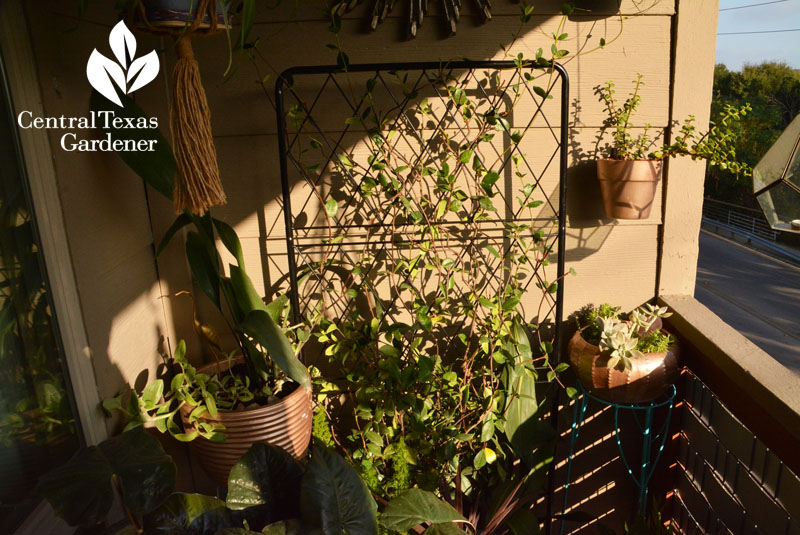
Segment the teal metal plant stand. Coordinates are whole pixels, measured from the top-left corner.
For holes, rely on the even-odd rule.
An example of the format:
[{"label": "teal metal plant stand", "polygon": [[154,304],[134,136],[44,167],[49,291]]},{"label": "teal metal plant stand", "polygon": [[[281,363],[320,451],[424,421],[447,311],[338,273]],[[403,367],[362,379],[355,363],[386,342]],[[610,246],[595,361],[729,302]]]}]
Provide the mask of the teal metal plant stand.
[{"label": "teal metal plant stand", "polygon": [[[648,486],[665,445],[677,388],[671,384],[666,393],[652,402],[637,404],[620,404],[601,399],[586,391],[579,380],[577,384],[578,395],[573,407],[573,418],[570,436],[570,446],[567,464],[562,511],[563,518],[568,502],[568,492],[571,479],[571,468],[575,447],[585,416],[589,401],[592,400],[602,405],[612,407],[614,412],[614,433],[621,458],[629,475],[631,476],[639,490],[637,511],[641,516],[645,514],[648,492]],[[642,452],[637,474],[635,474],[631,464],[625,455],[620,436],[619,415],[621,410],[632,411],[633,416],[642,435]],[[661,408],[666,408],[667,413],[663,423],[658,427],[658,432],[654,432],[654,412]],[[562,518],[560,533],[563,534],[565,523]]]}]

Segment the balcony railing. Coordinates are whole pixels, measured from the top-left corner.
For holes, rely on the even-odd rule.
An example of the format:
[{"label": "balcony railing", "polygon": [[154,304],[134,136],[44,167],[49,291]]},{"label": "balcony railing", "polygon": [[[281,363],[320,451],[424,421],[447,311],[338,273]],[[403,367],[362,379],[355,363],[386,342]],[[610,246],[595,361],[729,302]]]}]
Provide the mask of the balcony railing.
[{"label": "balcony railing", "polygon": [[778,363],[692,298],[667,296],[661,299],[676,312],[670,322],[682,342],[686,371],[682,376],[680,397],[667,462],[669,466],[662,483],[667,511],[685,533],[789,535],[800,534],[800,460],[800,378]]}]

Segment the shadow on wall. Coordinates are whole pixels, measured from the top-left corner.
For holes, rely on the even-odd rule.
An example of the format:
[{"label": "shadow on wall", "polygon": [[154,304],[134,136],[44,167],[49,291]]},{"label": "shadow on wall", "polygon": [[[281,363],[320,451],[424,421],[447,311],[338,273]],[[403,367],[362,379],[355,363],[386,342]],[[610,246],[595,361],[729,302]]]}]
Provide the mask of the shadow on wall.
[{"label": "shadow on wall", "polygon": [[[191,305],[170,297],[190,285],[180,236],[154,267],[151,244],[160,240],[175,215],[171,206],[151,190],[143,191],[137,178],[109,156],[67,154],[54,151],[73,256],[82,264],[84,253],[103,243],[114,247],[99,256],[86,253],[95,265],[79,265],[76,270],[102,395],[110,395],[124,382],[143,382],[140,370],[158,365],[158,352],[168,353],[140,334],[154,328],[156,341],[175,337],[193,340]],[[229,83],[220,78],[228,59],[223,37],[197,41],[196,49],[209,98],[223,180],[231,203],[217,210],[215,214],[237,228],[245,246],[248,265],[256,280],[261,268],[262,291],[269,294],[284,286],[286,266],[282,216],[276,201],[280,195],[274,113],[248,64],[242,66]],[[105,45],[109,31],[117,19],[111,6],[94,2],[82,21],[77,21],[70,7],[55,2],[26,6],[43,87],[47,115],[74,114],[86,109],[90,88],[84,77],[84,62],[93,48]],[[345,20],[343,38],[352,62],[416,60],[433,60],[463,56],[490,58],[498,57],[498,36],[505,47],[519,24],[518,5],[498,5],[491,25],[471,24],[468,11],[457,35],[444,41],[421,35],[414,42],[385,44],[386,28],[375,34],[361,35],[356,20]],[[336,57],[324,46],[333,39],[316,7],[293,4],[280,11],[260,7],[254,32],[267,50],[281,50],[281,54],[266,59],[274,73],[296,64],[329,63]],[[570,234],[579,244],[566,253],[569,260],[584,258],[597,251],[607,236],[596,215],[600,205],[584,202],[599,195],[569,195]],[[556,26],[561,2],[551,1],[537,6],[538,14],[525,29],[522,42],[547,43],[549,29]],[[137,92],[137,100],[147,112],[157,116],[165,134],[167,123],[165,80]],[[569,192],[578,192],[594,186],[589,164],[577,162],[569,168]],[[136,33],[142,50],[154,48],[161,53],[164,79],[173,62],[170,44]],[[601,28],[591,39],[612,38],[618,29],[598,26],[586,15],[587,34]],[[126,351],[138,356],[123,365],[119,374],[113,373],[115,357],[110,353]],[[224,331],[212,307],[200,305],[198,315]],[[303,29],[305,39],[292,48],[284,46],[291,30]],[[384,24],[402,26],[404,22],[399,13]],[[368,8],[365,2],[351,17],[361,19]],[[109,283],[92,292],[98,277]],[[90,232],[80,221],[103,232]],[[586,46],[586,42],[574,42],[576,50]],[[80,32],[65,32],[79,23]],[[82,178],[74,180],[76,168]],[[152,318],[163,313],[163,321]]]}]

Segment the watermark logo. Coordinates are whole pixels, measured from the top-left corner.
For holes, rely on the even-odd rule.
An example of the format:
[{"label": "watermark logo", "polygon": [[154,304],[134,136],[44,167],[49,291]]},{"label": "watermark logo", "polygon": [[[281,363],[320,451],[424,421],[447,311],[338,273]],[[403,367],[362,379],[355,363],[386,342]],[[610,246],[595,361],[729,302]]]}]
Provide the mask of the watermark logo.
[{"label": "watermark logo", "polygon": [[[109,37],[110,47],[117,61],[108,58],[94,49],[87,63],[86,73],[91,86],[101,95],[122,109],[92,109],[87,116],[60,116],[40,117],[27,110],[18,113],[17,122],[21,129],[46,129],[63,131],[60,137],[60,146],[65,151],[93,152],[97,151],[110,152],[154,152],[159,139],[157,118],[145,116],[123,105],[119,91],[126,96],[151,82],[158,75],[160,64],[155,50],[136,59],[136,39],[122,21],[111,30]],[[102,138],[95,135],[98,128],[103,130]],[[111,107],[100,98],[104,108]],[[81,131],[93,131],[84,136]]]},{"label": "watermark logo", "polygon": [[129,94],[148,84],[158,75],[160,64],[158,56],[154,50],[143,56],[135,58],[137,42],[134,35],[129,31],[124,22],[120,21],[111,31],[109,37],[109,43],[112,51],[117,61],[108,58],[94,49],[88,60],[86,70],[87,77],[92,87],[109,100],[119,106],[123,107],[116,88],[120,90],[125,94]]}]

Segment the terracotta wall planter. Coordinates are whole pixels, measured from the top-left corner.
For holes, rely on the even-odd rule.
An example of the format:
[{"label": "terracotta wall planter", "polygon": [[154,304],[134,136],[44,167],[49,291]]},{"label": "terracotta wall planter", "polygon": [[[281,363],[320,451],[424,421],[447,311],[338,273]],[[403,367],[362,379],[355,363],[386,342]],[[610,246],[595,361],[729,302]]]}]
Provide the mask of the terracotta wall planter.
[{"label": "terracotta wall planter", "polygon": [[[299,386],[294,391],[284,398],[265,406],[241,411],[220,410],[216,419],[207,416],[202,419],[212,423],[219,423],[225,426],[226,441],[220,443],[198,438],[189,443],[190,451],[217,485],[225,487],[232,467],[248,450],[253,443],[264,442],[279,446],[298,459],[305,454],[310,442],[312,429],[312,394],[310,389]],[[198,371],[210,375],[225,371],[228,367],[227,361],[199,367]],[[181,416],[185,426],[192,408],[186,405],[181,408]],[[241,357],[232,361],[234,365],[242,361]]]},{"label": "terracotta wall planter", "polygon": [[597,174],[601,189],[605,212],[608,217],[618,219],[644,219],[649,217],[653,203],[658,183],[661,179],[663,164],[662,160],[626,160],[598,159],[597,164]]},{"label": "terracotta wall planter", "polygon": [[578,330],[570,341],[568,348],[571,367],[586,390],[598,397],[611,402],[627,404],[652,401],[677,379],[679,372],[677,343],[666,352],[654,353],[646,353],[644,358],[632,359],[633,370],[621,370],[617,367],[610,369],[606,366],[609,356],[601,354],[599,347],[586,341]]}]

